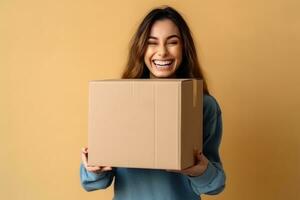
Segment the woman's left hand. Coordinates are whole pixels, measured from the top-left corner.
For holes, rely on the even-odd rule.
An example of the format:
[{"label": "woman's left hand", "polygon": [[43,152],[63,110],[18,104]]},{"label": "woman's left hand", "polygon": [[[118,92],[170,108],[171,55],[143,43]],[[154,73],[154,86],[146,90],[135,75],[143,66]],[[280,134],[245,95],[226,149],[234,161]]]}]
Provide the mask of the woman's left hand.
[{"label": "woman's left hand", "polygon": [[199,176],[203,174],[206,169],[207,169],[209,160],[199,151],[195,151],[194,153],[195,159],[195,163],[197,163],[193,166],[186,168],[182,170],[166,170],[170,172],[175,172],[184,174],[190,176]]}]

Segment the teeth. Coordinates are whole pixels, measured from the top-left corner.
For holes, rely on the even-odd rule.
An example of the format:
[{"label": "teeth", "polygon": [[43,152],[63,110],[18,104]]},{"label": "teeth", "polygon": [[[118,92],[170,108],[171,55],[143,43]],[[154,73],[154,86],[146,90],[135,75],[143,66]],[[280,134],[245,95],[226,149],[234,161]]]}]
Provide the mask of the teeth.
[{"label": "teeth", "polygon": [[172,62],[172,60],[155,60],[153,61],[155,65],[163,66],[168,65],[170,65]]}]

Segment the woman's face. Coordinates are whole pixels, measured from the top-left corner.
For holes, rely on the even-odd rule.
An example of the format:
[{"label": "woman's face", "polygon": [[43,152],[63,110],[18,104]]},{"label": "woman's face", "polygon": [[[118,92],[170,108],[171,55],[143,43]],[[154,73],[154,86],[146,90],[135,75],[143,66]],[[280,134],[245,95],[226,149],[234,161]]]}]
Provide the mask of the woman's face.
[{"label": "woman's face", "polygon": [[150,78],[162,78],[171,77],[175,78],[175,72],[178,68],[181,63],[182,59],[182,46],[180,33],[177,26],[169,19],[162,19],[164,20],[159,20],[154,23],[152,27],[149,35],[148,40],[146,51],[144,57],[144,61],[147,67],[150,71]]}]

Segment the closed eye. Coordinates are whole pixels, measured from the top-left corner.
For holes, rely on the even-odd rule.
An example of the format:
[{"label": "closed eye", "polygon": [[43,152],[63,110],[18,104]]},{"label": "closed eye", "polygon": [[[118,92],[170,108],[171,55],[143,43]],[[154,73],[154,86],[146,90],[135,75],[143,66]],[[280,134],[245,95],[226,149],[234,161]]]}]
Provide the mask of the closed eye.
[{"label": "closed eye", "polygon": [[148,44],[151,45],[156,45],[158,43],[154,42],[148,41]]},{"label": "closed eye", "polygon": [[172,41],[172,42],[167,43],[169,44],[178,44],[178,42],[176,41]]}]

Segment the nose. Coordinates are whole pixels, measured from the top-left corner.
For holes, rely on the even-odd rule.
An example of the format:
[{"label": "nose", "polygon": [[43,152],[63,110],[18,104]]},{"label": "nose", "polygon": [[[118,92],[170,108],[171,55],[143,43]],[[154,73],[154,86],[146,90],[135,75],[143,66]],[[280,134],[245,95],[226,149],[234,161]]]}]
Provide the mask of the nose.
[{"label": "nose", "polygon": [[160,45],[158,49],[158,55],[162,57],[166,56],[168,54],[168,50],[167,49],[164,45]]}]

